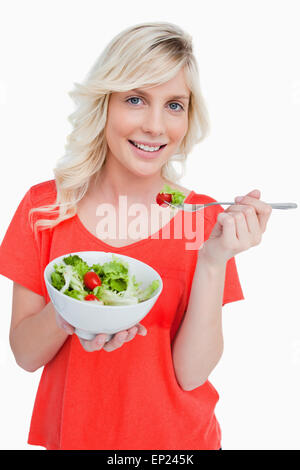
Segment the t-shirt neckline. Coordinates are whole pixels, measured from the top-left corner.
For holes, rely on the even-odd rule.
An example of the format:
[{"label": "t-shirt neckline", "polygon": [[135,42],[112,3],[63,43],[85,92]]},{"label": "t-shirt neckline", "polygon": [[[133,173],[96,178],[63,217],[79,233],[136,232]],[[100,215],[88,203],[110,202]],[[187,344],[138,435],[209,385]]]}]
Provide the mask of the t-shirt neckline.
[{"label": "t-shirt neckline", "polygon": [[[170,219],[167,223],[156,232],[148,237],[144,239],[138,240],[130,244],[119,247],[115,247],[105,242],[101,239],[96,236],[88,230],[80,219],[77,213],[75,214],[74,218],[78,228],[88,236],[95,242],[107,249],[111,251],[115,251],[116,250],[120,251],[129,249],[149,242],[153,240],[160,240],[160,233],[165,230],[168,225],[172,223],[172,222],[179,213],[179,211],[175,216]],[[184,200],[184,204],[188,202],[195,192],[192,190],[186,197]]]}]

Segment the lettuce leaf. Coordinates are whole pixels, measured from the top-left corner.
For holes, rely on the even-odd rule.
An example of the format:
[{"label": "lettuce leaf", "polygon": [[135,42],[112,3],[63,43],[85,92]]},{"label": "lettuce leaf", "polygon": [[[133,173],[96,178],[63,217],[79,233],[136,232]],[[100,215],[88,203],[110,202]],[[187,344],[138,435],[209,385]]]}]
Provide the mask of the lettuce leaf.
[{"label": "lettuce leaf", "polygon": [[84,261],[77,255],[70,255],[67,257],[63,258],[64,263],[67,265],[73,266],[74,270],[78,273],[79,277],[83,280],[83,278],[86,273],[86,272],[90,271],[90,268],[88,264]]},{"label": "lettuce leaf", "polygon": [[150,298],[155,291],[159,288],[159,280],[154,280],[149,286],[139,293],[138,297],[138,301],[141,302],[146,300]]},{"label": "lettuce leaf", "polygon": [[64,285],[60,288],[60,292],[65,293],[70,288],[78,291],[82,293],[82,295],[86,295],[89,293],[85,289],[82,278],[78,273],[74,266],[61,263],[60,265],[54,264],[55,274],[62,274],[64,281]]},{"label": "lettuce leaf", "polygon": [[171,188],[169,185],[165,184],[160,194],[165,194],[163,193],[171,194],[172,196],[172,204],[177,205],[178,205],[182,204],[186,196],[181,192],[177,190]]},{"label": "lettuce leaf", "polygon": [[[63,258],[64,262],[59,265],[54,264],[54,270],[51,275],[51,279],[52,285],[62,293],[78,300],[83,300],[87,294],[92,293],[106,305],[132,305],[149,299],[159,287],[159,280],[153,281],[149,286],[144,289],[140,288],[141,283],[138,283],[134,275],[129,276],[129,264],[112,253],[112,260],[101,265],[96,263],[91,267],[77,255],[73,255]],[[83,279],[85,273],[92,270],[97,273],[101,279],[101,286],[97,286],[91,291],[85,287]]]}]

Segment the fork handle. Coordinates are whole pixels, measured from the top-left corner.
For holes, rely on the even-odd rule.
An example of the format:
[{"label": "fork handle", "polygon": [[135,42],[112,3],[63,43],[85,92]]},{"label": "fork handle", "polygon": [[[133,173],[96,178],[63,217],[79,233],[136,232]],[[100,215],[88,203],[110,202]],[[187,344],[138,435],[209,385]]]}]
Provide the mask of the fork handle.
[{"label": "fork handle", "polygon": [[297,204],[295,203],[270,203],[271,207],[277,209],[286,209],[297,208]]},{"label": "fork handle", "polygon": [[[269,203],[270,206],[275,209],[282,209],[284,210],[298,207],[296,203]],[[205,205],[212,205],[216,204],[223,205],[234,205],[237,203],[233,202],[219,202],[215,203],[209,203]]]}]

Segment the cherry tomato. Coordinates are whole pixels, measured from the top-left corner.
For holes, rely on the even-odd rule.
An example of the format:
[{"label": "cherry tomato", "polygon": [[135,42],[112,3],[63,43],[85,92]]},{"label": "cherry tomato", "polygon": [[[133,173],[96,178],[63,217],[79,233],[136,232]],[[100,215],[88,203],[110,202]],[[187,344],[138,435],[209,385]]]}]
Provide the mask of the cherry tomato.
[{"label": "cherry tomato", "polygon": [[91,290],[98,286],[101,286],[101,282],[102,283],[100,278],[95,272],[91,271],[88,271],[84,276],[84,283],[87,288]]},{"label": "cherry tomato", "polygon": [[91,301],[95,301],[95,300],[99,301],[99,299],[93,294],[89,294],[85,296],[84,299],[84,300]]},{"label": "cherry tomato", "polygon": [[172,195],[168,193],[158,193],[156,199],[157,204],[158,204],[164,207],[169,206],[164,202],[166,201],[170,203],[172,202]]}]

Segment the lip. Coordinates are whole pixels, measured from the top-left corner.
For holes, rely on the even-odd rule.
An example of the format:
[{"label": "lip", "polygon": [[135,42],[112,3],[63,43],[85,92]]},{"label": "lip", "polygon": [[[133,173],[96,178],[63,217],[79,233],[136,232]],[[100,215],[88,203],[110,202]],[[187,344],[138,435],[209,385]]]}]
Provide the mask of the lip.
[{"label": "lip", "polygon": [[143,150],[138,148],[128,140],[128,142],[132,150],[139,156],[145,159],[151,160],[157,158],[163,151],[166,145],[158,150],[153,152]]}]

